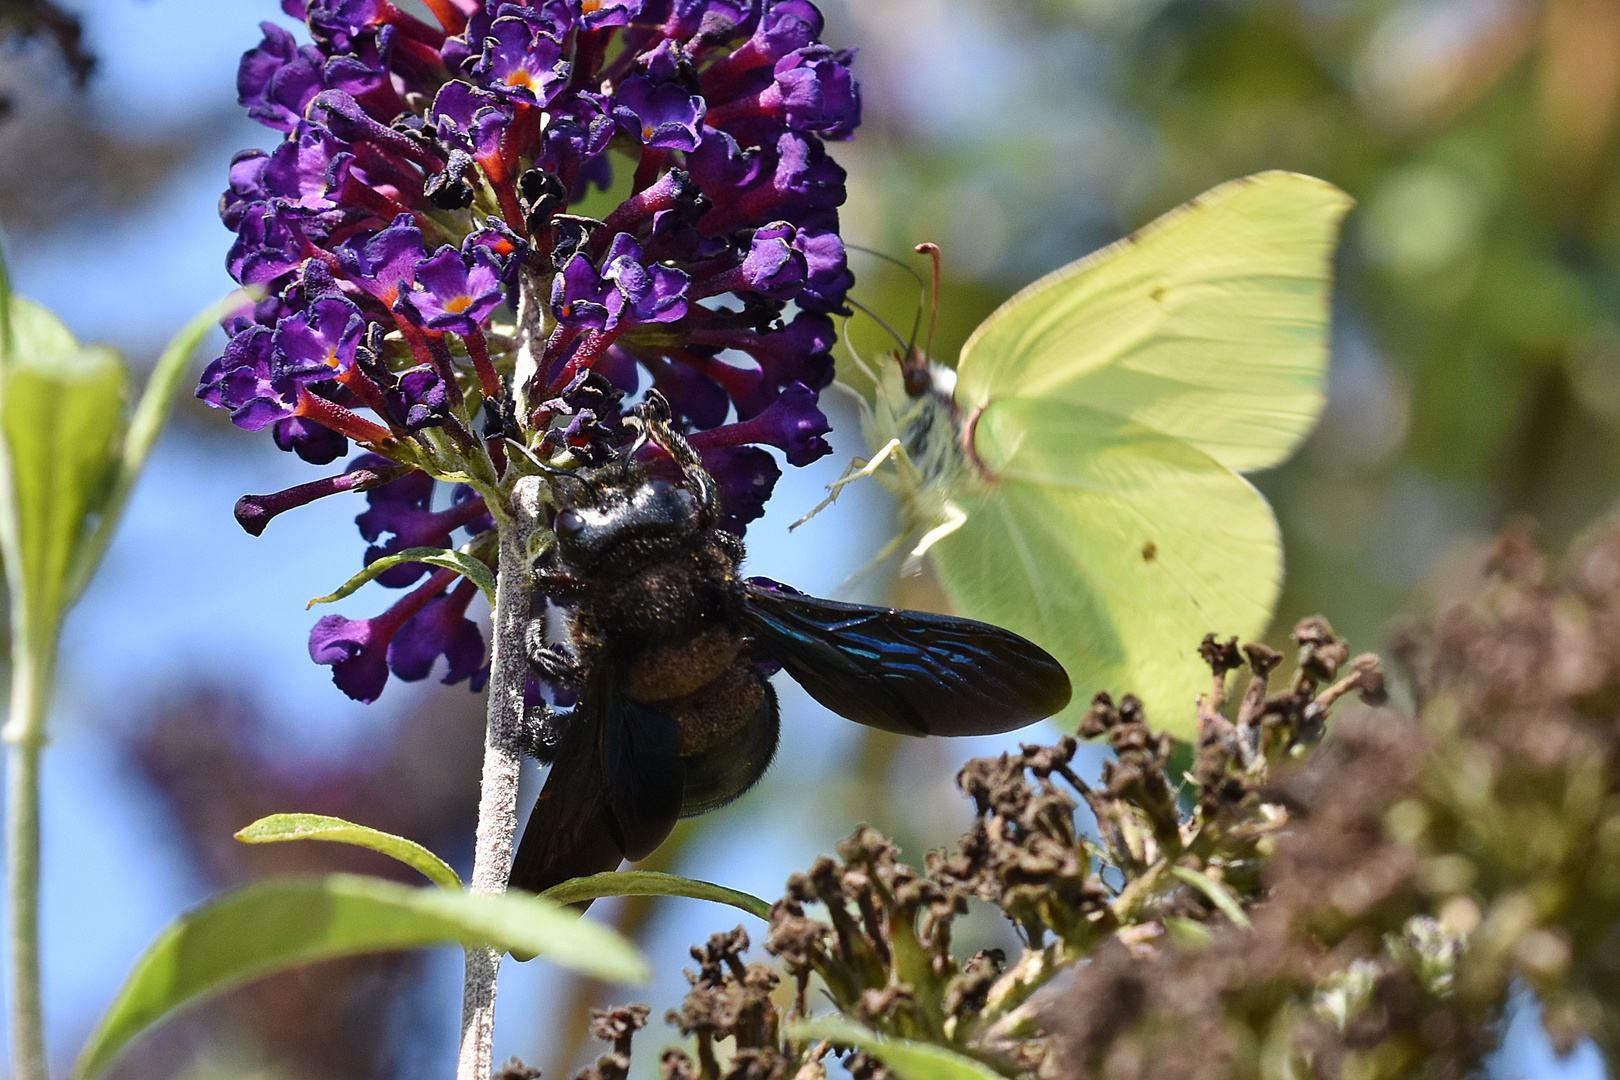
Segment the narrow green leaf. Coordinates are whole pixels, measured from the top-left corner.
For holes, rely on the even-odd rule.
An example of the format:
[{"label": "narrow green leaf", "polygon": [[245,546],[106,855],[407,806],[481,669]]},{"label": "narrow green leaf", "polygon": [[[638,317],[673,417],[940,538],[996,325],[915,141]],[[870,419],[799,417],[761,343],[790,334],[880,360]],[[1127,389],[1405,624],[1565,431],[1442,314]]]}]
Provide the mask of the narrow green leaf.
[{"label": "narrow green leaf", "polygon": [[10,306],[11,294],[9,269],[6,257],[3,233],[0,233],[0,364],[2,364],[9,351],[9,344],[12,336]]},{"label": "narrow green leaf", "polygon": [[1173,876],[1196,889],[1209,899],[1234,925],[1244,929],[1252,927],[1250,921],[1237,899],[1224,885],[1193,869],[1181,866],[1172,866],[1170,870]]},{"label": "narrow green leaf", "polygon": [[0,373],[0,435],[4,440],[7,465],[0,511],[0,539],[4,546],[14,604],[22,603],[20,624],[38,647],[48,647],[70,598],[66,589],[71,568],[87,536],[87,523],[103,509],[116,467],[122,432],[126,375],[123,362],[112,349],[79,346],[65,326],[41,307],[13,296],[10,303],[12,344]]},{"label": "narrow green leaf", "polygon": [[164,931],[144,955],[85,1046],[72,1075],[77,1080],[95,1078],[131,1040],[174,1009],[262,975],[333,957],[456,943],[544,955],[554,963],[605,980],[642,983],[651,975],[644,960],[629,942],[616,933],[545,900],[521,894],[478,895],[435,888],[412,888],[375,878],[336,874],[324,876],[274,878],[229,892],[183,916]]},{"label": "narrow green leaf", "polygon": [[299,840],[313,840],[342,843],[366,848],[384,854],[413,868],[442,888],[459,891],[463,884],[454,869],[427,848],[409,839],[329,816],[303,813],[283,813],[261,818],[234,834],[239,842],[259,844]]},{"label": "narrow green leaf", "polygon": [[208,334],[227,313],[242,306],[263,290],[253,289],[235,292],[196,315],[172,338],[158,358],[131,419],[113,481],[94,533],[89,537],[75,562],[66,593],[71,604],[82,592],[97,569],[115,531],[124,506],[172,410],[172,405],[190,370],[192,358]]},{"label": "narrow green leaf", "polygon": [[305,607],[334,602],[350,595],[371,580],[395,566],[407,563],[422,563],[441,568],[455,570],[476,584],[493,606],[495,595],[495,580],[493,574],[485,563],[464,552],[432,547],[416,547],[377,559],[333,593],[313,598]]},{"label": "narrow green leaf", "polygon": [[561,904],[573,904],[595,899],[616,896],[678,896],[715,902],[731,906],[768,922],[772,905],[753,895],[707,882],[652,871],[614,871],[572,879],[553,886],[540,895]]},{"label": "narrow green leaf", "polygon": [[978,1061],[936,1045],[886,1037],[840,1015],[791,1023],[786,1026],[786,1036],[793,1040],[806,1042],[823,1040],[838,1046],[859,1049],[877,1059],[901,1080],[1005,1080],[1001,1075]]}]

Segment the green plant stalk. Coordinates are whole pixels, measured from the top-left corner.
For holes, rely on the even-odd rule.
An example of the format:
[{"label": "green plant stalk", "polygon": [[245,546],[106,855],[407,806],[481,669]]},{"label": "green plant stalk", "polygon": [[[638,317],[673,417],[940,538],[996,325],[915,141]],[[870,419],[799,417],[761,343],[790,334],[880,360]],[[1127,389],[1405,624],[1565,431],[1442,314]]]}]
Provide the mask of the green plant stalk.
[{"label": "green plant stalk", "polygon": [[40,762],[45,739],[44,727],[54,678],[56,645],[54,633],[39,640],[15,624],[9,719],[3,731],[7,754],[6,859],[7,941],[10,958],[7,987],[10,997],[11,1076],[16,1080],[48,1080],[41,988],[39,937],[40,856]]}]

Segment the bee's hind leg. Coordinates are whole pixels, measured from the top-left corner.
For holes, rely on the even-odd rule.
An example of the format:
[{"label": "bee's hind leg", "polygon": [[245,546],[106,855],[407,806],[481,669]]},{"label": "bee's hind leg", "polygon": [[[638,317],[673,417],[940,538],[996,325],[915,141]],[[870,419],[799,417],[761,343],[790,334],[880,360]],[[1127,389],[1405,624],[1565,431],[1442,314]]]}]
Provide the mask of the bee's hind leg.
[{"label": "bee's hind leg", "polygon": [[805,515],[789,526],[791,532],[834,503],[843,488],[856,480],[874,475],[879,467],[892,455],[899,460],[906,460],[906,454],[898,437],[890,439],[870,460],[854,459],[840,478],[828,485],[829,495]]}]

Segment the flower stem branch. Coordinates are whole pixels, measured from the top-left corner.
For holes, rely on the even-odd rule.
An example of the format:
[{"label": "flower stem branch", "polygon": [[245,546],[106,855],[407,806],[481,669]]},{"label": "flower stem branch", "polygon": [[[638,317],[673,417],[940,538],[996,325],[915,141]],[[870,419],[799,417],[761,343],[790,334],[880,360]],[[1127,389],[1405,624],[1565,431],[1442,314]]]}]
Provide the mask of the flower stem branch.
[{"label": "flower stem branch", "polygon": [[42,1003],[39,938],[40,836],[40,761],[55,664],[55,640],[40,641],[34,636],[20,632],[14,640],[9,718],[2,734],[6,745],[6,888],[8,967],[10,1004],[11,1075],[17,1080],[48,1080]]},{"label": "flower stem branch", "polygon": [[[476,894],[504,892],[517,825],[517,797],[521,756],[518,737],[522,716],[526,664],[523,645],[524,627],[529,618],[530,543],[539,518],[540,479],[526,476],[515,484],[508,512],[498,524],[500,539],[485,746],[474,866],[469,889]],[[493,1070],[493,1033],[496,984],[501,958],[499,950],[473,947],[466,952],[462,1029],[456,1080],[489,1080]]]}]

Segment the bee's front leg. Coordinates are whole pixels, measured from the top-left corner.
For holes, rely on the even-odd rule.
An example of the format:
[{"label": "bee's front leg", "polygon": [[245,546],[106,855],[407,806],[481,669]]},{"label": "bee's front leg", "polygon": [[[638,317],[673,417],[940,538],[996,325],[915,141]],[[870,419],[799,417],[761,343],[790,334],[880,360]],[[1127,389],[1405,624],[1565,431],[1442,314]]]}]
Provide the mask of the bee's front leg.
[{"label": "bee's front leg", "polygon": [[543,680],[553,685],[573,688],[578,686],[582,677],[583,666],[577,654],[567,645],[548,641],[546,620],[533,618],[524,628],[524,646],[526,659],[534,673]]},{"label": "bee's front leg", "polygon": [[518,745],[524,753],[534,758],[542,765],[550,764],[554,761],[568,718],[567,714],[560,713],[550,705],[542,703],[531,707],[525,711],[518,733]]}]

